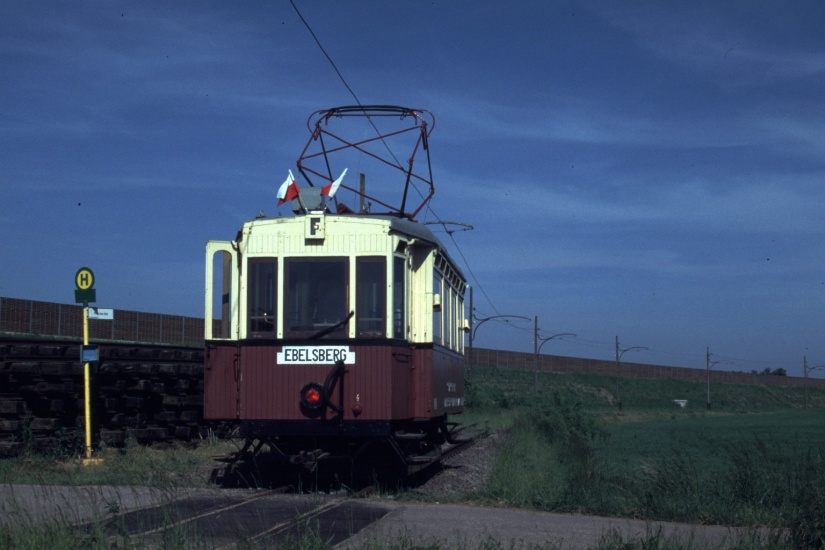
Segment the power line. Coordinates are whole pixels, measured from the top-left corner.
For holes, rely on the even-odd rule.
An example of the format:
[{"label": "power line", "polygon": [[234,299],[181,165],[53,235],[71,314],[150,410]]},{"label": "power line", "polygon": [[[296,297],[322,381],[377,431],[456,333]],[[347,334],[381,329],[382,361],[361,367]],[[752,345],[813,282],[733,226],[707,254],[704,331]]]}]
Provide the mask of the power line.
[{"label": "power line", "polygon": [[339,78],[359,106],[361,106],[360,100],[352,89],[348,84],[331,57],[324,48],[320,41],[308,23],[304,18],[298,9],[293,0],[289,1],[296,13],[307,29],[317,45],[332,66]]},{"label": "power line", "polygon": [[[313,39],[332,67],[345,87],[352,96],[359,107],[364,107],[357,95],[347,82],[331,57],[325,49],[309,24],[299,11],[293,0],[289,0],[292,7],[309,32]],[[387,144],[384,138],[380,137],[381,141],[388,152],[395,162],[400,165],[399,161]],[[371,117],[367,117],[370,124],[379,136],[381,135]],[[413,187],[421,196],[421,193],[413,183]]]},{"label": "power line", "polygon": [[[497,315],[501,314],[478,280],[463,252],[453,236],[454,231],[446,231],[446,223],[438,215],[432,207],[428,204],[427,209],[441,224],[445,226],[445,230],[462,260],[475,286],[482,294]],[[289,0],[293,9],[307,29],[315,42],[334,70],[338,77],[360,108],[362,105],[357,95],[347,82],[343,75],[314,32],[295,4],[293,0]],[[770,365],[777,364],[777,361],[766,361],[742,359],[727,357],[725,359],[741,363],[748,363],[760,365]],[[612,347],[612,343],[592,341],[584,339],[576,339],[577,344]],[[648,350],[652,353],[656,353],[664,355],[680,355],[688,357],[695,357],[691,354],[682,354],[652,350]],[[380,138],[385,147],[396,163],[400,164],[398,160],[383,138]],[[527,332],[531,332],[531,330],[508,323],[508,325]],[[370,117],[369,122],[379,136],[380,133]],[[423,197],[421,192],[412,181],[413,190]]]},{"label": "power line", "polygon": [[[459,255],[463,261],[476,286],[486,299],[497,315],[501,315],[499,311],[495,306],[490,298],[484,289],[480,284],[463,252],[452,234],[448,234]],[[470,314],[472,317],[473,313],[471,310]],[[433,210],[433,215],[437,216]]]},{"label": "power line", "polygon": [[[343,84],[355,101],[358,106],[362,107],[360,100],[355,92],[349,85],[341,72],[329,54],[325,49],[309,24],[299,11],[293,0],[289,1],[297,15],[309,32],[316,44],[328,61]],[[475,284],[474,288],[478,288],[484,297],[498,315],[498,310],[478,280],[458,244],[453,237],[452,233],[448,232],[449,236],[465,265]],[[400,165],[400,163],[383,138],[380,138],[385,147],[396,163]],[[444,223],[432,207],[428,204],[427,208],[442,226]],[[370,123],[378,135],[381,135],[371,118],[368,117]],[[413,181],[412,184],[413,188],[422,198],[423,195]]]}]

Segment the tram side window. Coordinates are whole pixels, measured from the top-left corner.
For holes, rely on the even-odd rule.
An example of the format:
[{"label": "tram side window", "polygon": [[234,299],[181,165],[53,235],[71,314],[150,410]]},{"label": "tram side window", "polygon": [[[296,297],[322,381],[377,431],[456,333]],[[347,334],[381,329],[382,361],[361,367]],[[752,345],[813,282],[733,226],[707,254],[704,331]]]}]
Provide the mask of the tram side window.
[{"label": "tram side window", "polygon": [[393,334],[394,338],[406,338],[405,294],[405,258],[394,258],[393,267]]},{"label": "tram side window", "polygon": [[384,257],[362,257],[357,259],[356,270],[356,315],[357,337],[384,337],[386,329],[386,262]]},{"label": "tram side window", "polygon": [[465,318],[465,306],[463,297],[464,296],[457,292],[457,304],[456,313],[457,331],[456,350],[460,353],[464,353],[465,341],[465,334],[464,330]]},{"label": "tram side window", "polygon": [[[232,268],[232,256],[226,250],[217,250],[212,257],[212,280],[208,282],[211,296],[213,319],[206,319],[206,323],[211,323],[212,337],[226,339],[230,338],[231,328],[231,318],[230,314],[232,302],[231,288]],[[217,319],[213,318],[216,314],[220,316]]]},{"label": "tram side window", "polygon": [[434,308],[433,313],[433,343],[439,345],[443,345],[442,331],[443,299],[444,297],[442,287],[442,277],[440,273],[436,272],[434,274],[433,289],[433,293],[439,295],[441,300],[442,300],[440,308]]},{"label": "tram side window", "polygon": [[453,300],[453,289],[445,280],[444,289],[444,293],[442,299],[442,308],[444,312],[444,321],[445,325],[444,330],[444,345],[447,347],[452,349],[454,346],[453,336],[454,338],[454,323]]},{"label": "tram side window", "polygon": [[460,342],[462,338],[461,334],[461,322],[462,312],[460,308],[461,302],[457,291],[453,288],[453,330],[454,334],[453,341],[453,350],[459,351],[461,347]]},{"label": "tram side window", "polygon": [[330,258],[310,259],[289,258],[285,260],[286,289],[285,299],[285,337],[302,337],[311,336],[332,328],[331,332],[324,334],[333,337],[345,337],[347,333],[348,299],[348,263],[346,258]]},{"label": "tram side window", "polygon": [[274,337],[276,330],[275,314],[276,310],[276,299],[277,269],[276,258],[256,258],[249,260],[247,309],[248,313],[248,336],[253,338]]}]

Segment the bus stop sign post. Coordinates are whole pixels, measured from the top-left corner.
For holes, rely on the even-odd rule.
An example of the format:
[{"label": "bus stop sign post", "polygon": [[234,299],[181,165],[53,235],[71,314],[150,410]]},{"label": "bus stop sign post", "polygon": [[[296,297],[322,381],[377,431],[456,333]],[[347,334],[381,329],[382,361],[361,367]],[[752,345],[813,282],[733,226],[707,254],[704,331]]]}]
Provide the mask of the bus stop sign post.
[{"label": "bus stop sign post", "polygon": [[76,289],[75,292],[75,303],[82,303],[84,308],[88,308],[88,304],[91,302],[96,302],[96,292],[94,288],[95,277],[91,269],[86,267],[82,267],[77,272],[75,278]]},{"label": "bus stop sign post", "polygon": [[100,460],[92,459],[91,399],[90,366],[90,361],[99,361],[98,348],[89,346],[88,309],[88,303],[96,301],[96,292],[94,288],[95,279],[92,270],[87,267],[80,267],[75,276],[75,303],[83,303],[83,344],[81,350],[81,360],[84,364],[84,382],[85,452],[84,465],[99,463]]}]

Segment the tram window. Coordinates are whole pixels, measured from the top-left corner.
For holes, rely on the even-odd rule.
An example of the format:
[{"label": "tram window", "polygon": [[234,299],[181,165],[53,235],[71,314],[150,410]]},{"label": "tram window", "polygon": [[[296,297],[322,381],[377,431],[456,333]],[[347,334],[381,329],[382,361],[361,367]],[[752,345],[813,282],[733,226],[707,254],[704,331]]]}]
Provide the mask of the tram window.
[{"label": "tram window", "polygon": [[346,336],[348,324],[346,320],[349,313],[347,297],[348,277],[348,263],[346,258],[299,259],[289,257],[285,262],[286,279],[285,310],[285,336],[290,337],[310,336],[335,326],[328,336],[339,337]]},{"label": "tram window", "polygon": [[459,308],[460,302],[457,291],[453,289],[453,344],[452,349],[456,350],[460,350],[461,328],[461,312]]},{"label": "tram window", "polygon": [[212,304],[212,318],[216,313],[220,316],[216,319],[206,319],[206,323],[210,323],[212,338],[229,339],[231,332],[231,318],[230,314],[232,302],[231,288],[232,268],[232,257],[230,253],[224,250],[216,250],[212,257],[212,279],[209,285]]},{"label": "tram window", "polygon": [[464,353],[465,341],[465,334],[464,330],[465,322],[465,308],[463,296],[460,292],[457,295],[457,313],[456,317],[457,323],[457,333],[456,350],[460,353]]},{"label": "tram window", "polygon": [[394,258],[393,267],[393,336],[396,338],[406,338],[405,294],[405,258]]},{"label": "tram window", "polygon": [[274,337],[276,329],[275,315],[276,307],[276,260],[272,258],[255,258],[249,260],[249,269],[247,306],[248,316],[248,332],[250,337],[257,338],[268,336]]},{"label": "tram window", "polygon": [[357,336],[362,337],[381,337],[385,335],[386,303],[386,263],[384,257],[362,257],[357,259],[356,270],[356,316]]},{"label": "tram window", "polygon": [[437,294],[441,297],[442,303],[442,307],[437,309],[434,308],[433,314],[433,344],[443,345],[442,330],[443,301],[442,278],[440,273],[436,272],[434,273],[433,290],[433,294]]},{"label": "tram window", "polygon": [[453,339],[454,333],[454,325],[453,296],[453,290],[447,281],[445,281],[443,303],[442,309],[444,310],[444,346],[450,348],[454,348],[454,343]]}]

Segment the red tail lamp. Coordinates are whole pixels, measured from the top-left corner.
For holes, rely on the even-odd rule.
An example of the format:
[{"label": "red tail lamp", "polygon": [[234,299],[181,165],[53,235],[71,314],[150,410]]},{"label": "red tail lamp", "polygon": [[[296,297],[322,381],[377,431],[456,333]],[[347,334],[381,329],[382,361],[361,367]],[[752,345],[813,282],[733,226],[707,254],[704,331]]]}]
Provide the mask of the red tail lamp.
[{"label": "red tail lamp", "polygon": [[317,409],[323,406],[324,402],[323,393],[323,387],[316,383],[309,383],[301,391],[301,404],[308,409]]},{"label": "red tail lamp", "polygon": [[360,404],[356,404],[352,406],[352,412],[355,417],[358,417],[363,411],[362,407]]}]

